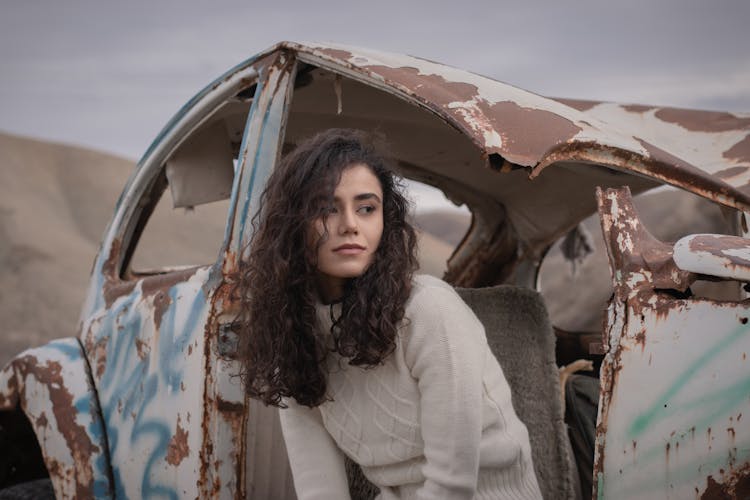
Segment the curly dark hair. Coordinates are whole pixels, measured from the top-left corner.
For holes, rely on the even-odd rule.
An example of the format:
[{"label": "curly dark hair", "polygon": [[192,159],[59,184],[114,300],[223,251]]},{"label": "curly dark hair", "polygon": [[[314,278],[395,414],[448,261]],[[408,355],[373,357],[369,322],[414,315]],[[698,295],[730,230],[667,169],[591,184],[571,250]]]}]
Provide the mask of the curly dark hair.
[{"label": "curly dark hair", "polygon": [[[284,407],[282,398],[293,397],[299,404],[314,407],[327,400],[326,389],[327,382],[326,359],[331,351],[337,352],[353,366],[372,367],[381,364],[394,349],[397,331],[402,320],[416,265],[416,234],[407,220],[409,204],[402,192],[403,186],[370,136],[361,131],[345,129],[329,129],[304,141],[285,157],[270,177],[261,198],[260,209],[252,221],[254,232],[246,257],[241,261],[237,286],[242,308],[237,322],[240,337],[238,354],[243,366],[242,375],[247,393],[269,405]],[[361,276],[348,280],[341,301],[341,315],[334,322],[330,332],[321,332],[315,305],[320,302],[315,280],[317,248],[309,244],[309,229],[314,220],[325,217],[343,171],[354,164],[365,164],[379,180],[383,193],[383,233],[373,261]]]}]

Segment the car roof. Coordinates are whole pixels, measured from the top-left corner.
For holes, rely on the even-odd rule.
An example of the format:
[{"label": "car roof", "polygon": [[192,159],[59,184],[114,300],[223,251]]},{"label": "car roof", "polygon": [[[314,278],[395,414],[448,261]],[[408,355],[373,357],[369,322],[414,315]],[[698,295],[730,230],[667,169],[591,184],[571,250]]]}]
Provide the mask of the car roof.
[{"label": "car roof", "polygon": [[496,155],[515,165],[528,168],[533,177],[553,163],[581,158],[659,180],[722,202],[748,207],[750,190],[750,113],[743,114],[565,99],[547,98],[480,75],[416,57],[332,44],[283,42],[276,47],[292,50],[364,76],[372,82],[406,95],[426,106],[467,135],[489,157]]},{"label": "car roof", "polygon": [[[491,198],[511,222],[519,244],[534,255],[595,210],[593,188],[629,185],[634,194],[666,183],[736,209],[750,211],[750,114],[743,114],[586,101],[545,97],[471,72],[416,57],[328,43],[281,42],[227,71],[192,99],[165,128],[165,132],[203,96],[256,61],[280,51],[291,53],[301,62],[345,76],[427,111],[459,134],[476,153],[460,165],[455,160],[468,150],[449,152],[454,143],[443,144],[442,152],[423,138],[412,163],[424,171],[433,172],[448,182],[438,186],[448,193],[452,184],[461,185],[461,190]],[[399,138],[401,150],[408,139]]]}]

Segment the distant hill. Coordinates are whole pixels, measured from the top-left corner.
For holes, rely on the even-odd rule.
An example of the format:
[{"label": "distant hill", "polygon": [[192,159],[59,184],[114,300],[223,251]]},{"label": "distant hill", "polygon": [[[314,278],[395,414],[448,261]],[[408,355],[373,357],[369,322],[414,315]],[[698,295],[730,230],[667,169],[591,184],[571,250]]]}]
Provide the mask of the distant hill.
[{"label": "distant hill", "polygon": [[134,162],[113,156],[84,149],[4,134],[0,134],[0,366],[25,347],[41,344],[52,338],[76,335],[79,313],[89,278],[90,269],[102,235],[122,186],[133,169]]}]

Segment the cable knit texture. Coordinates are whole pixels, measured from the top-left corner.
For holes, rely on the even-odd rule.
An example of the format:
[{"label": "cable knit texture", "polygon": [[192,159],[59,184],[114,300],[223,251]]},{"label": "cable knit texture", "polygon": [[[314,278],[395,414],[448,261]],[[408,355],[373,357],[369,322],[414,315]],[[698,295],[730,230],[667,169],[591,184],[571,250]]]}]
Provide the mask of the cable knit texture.
[{"label": "cable knit texture", "polygon": [[[349,499],[342,451],[360,465],[365,476],[380,489],[380,499],[537,499],[541,497],[533,467],[527,430],[513,411],[509,386],[496,359],[491,352],[481,323],[447,283],[429,276],[416,276],[394,353],[379,367],[368,369],[346,365],[346,360],[336,355],[329,356],[328,392],[332,400],[312,409],[297,405],[292,399],[285,402],[290,406],[279,413],[299,499]],[[318,316],[325,331],[329,331],[331,322],[329,306],[319,305]]]}]

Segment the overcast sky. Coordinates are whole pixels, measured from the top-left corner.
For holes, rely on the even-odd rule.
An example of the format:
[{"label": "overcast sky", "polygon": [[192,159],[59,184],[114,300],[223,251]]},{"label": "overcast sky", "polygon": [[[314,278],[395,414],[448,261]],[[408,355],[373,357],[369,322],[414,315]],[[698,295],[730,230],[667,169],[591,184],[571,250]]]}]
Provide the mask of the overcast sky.
[{"label": "overcast sky", "polygon": [[137,159],[175,111],[204,85],[236,63],[282,39],[330,41],[416,55],[467,69],[543,95],[750,112],[750,0],[631,0],[616,2],[601,0],[555,0],[516,2],[497,0],[369,1],[222,1],[134,0],[114,2],[99,0],[0,0],[0,130],[87,146]]}]

